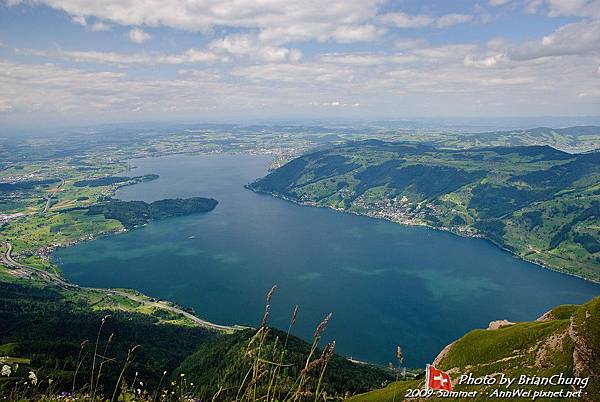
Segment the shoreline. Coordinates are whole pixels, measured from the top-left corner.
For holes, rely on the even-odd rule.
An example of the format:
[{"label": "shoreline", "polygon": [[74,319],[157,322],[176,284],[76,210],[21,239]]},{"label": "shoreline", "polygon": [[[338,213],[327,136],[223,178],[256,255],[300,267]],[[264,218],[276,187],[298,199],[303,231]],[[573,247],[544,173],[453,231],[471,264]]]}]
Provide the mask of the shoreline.
[{"label": "shoreline", "polygon": [[243,187],[258,194],[267,195],[301,206],[329,209],[338,212],[380,220],[384,220],[398,225],[416,227],[424,227],[433,230],[450,233],[457,236],[465,238],[478,238],[488,241],[496,247],[511,254],[515,258],[532,264],[544,269],[564,275],[570,276],[588,282],[596,284],[600,284],[600,280],[595,280],[564,271],[537,260],[530,260],[521,256],[513,251],[482,234],[472,235],[468,235],[451,229],[446,227],[437,227],[424,223],[413,223],[396,221],[386,217],[360,213],[358,212],[334,208],[329,206],[321,205],[311,202],[302,202],[280,194],[256,189],[251,186],[251,182]]}]

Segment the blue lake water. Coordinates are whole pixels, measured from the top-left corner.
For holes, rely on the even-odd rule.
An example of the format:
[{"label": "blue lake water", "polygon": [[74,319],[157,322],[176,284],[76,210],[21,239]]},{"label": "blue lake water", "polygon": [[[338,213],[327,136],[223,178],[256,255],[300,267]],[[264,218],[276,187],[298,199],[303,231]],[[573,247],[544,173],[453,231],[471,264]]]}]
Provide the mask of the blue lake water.
[{"label": "blue lake water", "polygon": [[515,258],[485,240],[463,238],[447,233],[337,212],[333,210],[301,206],[244,189],[244,185],[265,174],[270,158],[263,156],[239,155],[208,155],[204,156],[174,156],[136,160],[133,175],[157,173],[161,179],[120,189],[117,194],[120,199],[152,201],[165,198],[203,196],[216,198],[220,203],[213,212],[151,223],[143,228],[58,250],[54,255],[68,279],[82,285],[108,287],[129,287],[194,308],[201,317],[222,324],[260,324],[265,293],[274,283],[280,286],[273,300],[271,325],[286,330],[294,305],[299,304],[300,310],[294,334],[309,340],[313,330],[326,313],[333,312],[333,318],[326,332],[326,338],[336,340],[338,353],[358,359],[386,364],[394,359],[396,345],[402,345],[408,366],[422,366],[433,359],[444,346],[471,329],[487,327],[490,320],[505,319],[513,321],[532,320],[558,304],[585,302],[600,293],[600,286],[541,268]]}]

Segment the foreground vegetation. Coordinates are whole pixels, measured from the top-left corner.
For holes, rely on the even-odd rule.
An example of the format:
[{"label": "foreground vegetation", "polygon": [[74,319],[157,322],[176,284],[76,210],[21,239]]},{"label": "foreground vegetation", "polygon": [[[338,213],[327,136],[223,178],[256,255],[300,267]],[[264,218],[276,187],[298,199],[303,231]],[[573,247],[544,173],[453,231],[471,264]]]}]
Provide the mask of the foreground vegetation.
[{"label": "foreground vegetation", "polygon": [[192,399],[235,400],[311,400],[336,399],[375,388],[395,378],[390,370],[351,362],[334,354],[335,342],[320,346],[322,336],[331,317],[327,316],[316,329],[310,344],[289,334],[298,318],[297,308],[292,314],[288,332],[268,328],[269,307],[275,288],[269,293],[262,322],[258,329],[248,329],[229,334],[164,321],[166,312],[158,310],[149,316],[120,310],[94,310],[76,294],[66,294],[64,290],[3,283],[0,288],[0,356],[0,366],[3,370],[0,380],[0,394],[12,400],[27,398],[38,400],[70,399],[75,400],[188,400]]},{"label": "foreground vegetation", "polygon": [[333,208],[410,224],[424,224],[469,236],[484,236],[527,260],[594,281],[600,281],[600,152],[573,155],[545,146],[475,148],[463,150],[450,150],[409,143],[394,143],[371,140],[351,143],[307,154],[292,161],[252,184],[250,188],[302,203]]}]

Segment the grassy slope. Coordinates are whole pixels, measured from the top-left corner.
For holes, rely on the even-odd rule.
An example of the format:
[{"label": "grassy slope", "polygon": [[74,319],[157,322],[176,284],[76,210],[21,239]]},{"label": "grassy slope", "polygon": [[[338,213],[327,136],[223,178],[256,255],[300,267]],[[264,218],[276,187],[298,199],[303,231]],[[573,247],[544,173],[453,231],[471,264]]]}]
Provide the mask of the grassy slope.
[{"label": "grassy slope", "polygon": [[450,150],[406,143],[389,143],[378,141],[365,141],[347,144],[305,155],[292,161],[249,186],[253,189],[277,195],[300,202],[314,204],[414,224],[426,224],[470,235],[480,233],[524,258],[572,274],[600,282],[600,153],[572,155],[544,146],[483,148],[466,150]]},{"label": "grassy slope", "polygon": [[[457,380],[461,374],[472,373],[474,377],[502,373],[509,377],[517,377],[525,375],[546,377],[562,373],[566,377],[590,377],[590,382],[586,390],[588,400],[598,400],[600,395],[600,297],[580,306],[560,306],[553,310],[545,321],[519,323],[494,330],[473,330],[452,344],[447,352],[436,363],[438,368],[448,371],[453,379],[455,391],[471,391],[488,392],[498,386],[457,385]],[[393,383],[383,389],[357,396],[354,401],[392,401],[395,393],[397,400],[401,400],[407,388],[423,388],[424,380]],[[545,386],[541,387],[512,385],[512,389],[519,388],[528,389],[559,390],[569,386]],[[487,395],[481,395],[474,400],[488,401]]]}]

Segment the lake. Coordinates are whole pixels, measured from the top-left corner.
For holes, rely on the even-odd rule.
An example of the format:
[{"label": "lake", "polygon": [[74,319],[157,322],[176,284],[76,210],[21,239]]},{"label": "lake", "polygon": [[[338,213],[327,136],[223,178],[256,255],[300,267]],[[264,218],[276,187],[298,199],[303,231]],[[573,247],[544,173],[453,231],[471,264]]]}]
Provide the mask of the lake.
[{"label": "lake", "polygon": [[483,239],[463,238],[444,232],[418,227],[410,227],[326,209],[301,206],[245,189],[243,185],[266,174],[270,159],[266,156],[232,155],[178,156],[134,160],[132,175],[158,173],[161,179],[119,189],[117,196],[122,199],[152,201],[165,198],[201,196],[216,198],[220,203],[213,212],[155,222],[142,228],[57,250],[54,256],[68,279],[82,285],[100,287],[128,287],[193,308],[201,317],[220,324],[260,324],[266,293],[274,283],[279,286],[272,303],[271,324],[286,331],[294,305],[300,306],[297,324],[292,333],[309,340],[315,327],[327,313],[333,312],[333,318],[326,332],[326,339],[335,339],[337,353],[357,359],[385,364],[395,359],[395,345],[401,345],[405,353],[405,364],[410,367],[422,367],[433,359],[444,346],[473,328],[485,328],[490,321],[500,319],[515,321],[532,320],[557,304],[585,302],[600,293],[599,285],[547,270],[520,260]]}]

